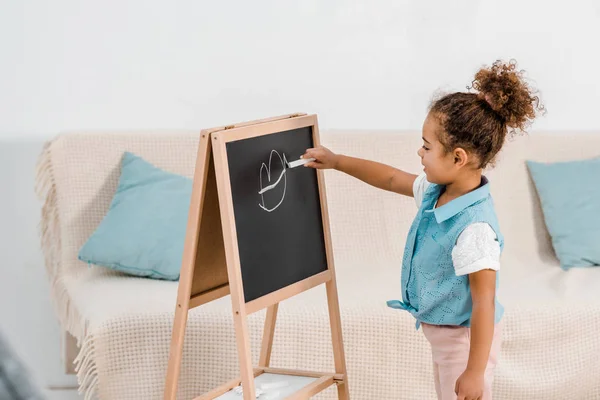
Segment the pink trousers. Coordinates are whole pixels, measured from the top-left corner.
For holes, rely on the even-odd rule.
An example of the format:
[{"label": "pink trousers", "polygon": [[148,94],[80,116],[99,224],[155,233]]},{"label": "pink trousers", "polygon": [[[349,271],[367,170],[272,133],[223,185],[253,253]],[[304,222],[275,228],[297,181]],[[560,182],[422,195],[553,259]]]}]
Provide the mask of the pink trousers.
[{"label": "pink trousers", "polygon": [[[455,326],[440,326],[421,323],[424,335],[431,344],[436,392],[439,400],[453,400],[457,399],[455,388],[456,381],[465,370],[468,361],[470,345],[470,328]],[[484,378],[484,391],[482,400],[492,400],[492,387],[494,371],[500,352],[502,337],[502,321],[495,326],[494,334]]]}]

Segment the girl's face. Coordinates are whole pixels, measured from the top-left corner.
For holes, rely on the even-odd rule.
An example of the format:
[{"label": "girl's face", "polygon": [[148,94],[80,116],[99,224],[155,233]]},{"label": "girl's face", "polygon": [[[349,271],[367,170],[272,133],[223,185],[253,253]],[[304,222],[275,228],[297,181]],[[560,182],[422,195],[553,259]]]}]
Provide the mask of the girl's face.
[{"label": "girl's face", "polygon": [[446,185],[454,181],[458,171],[454,156],[452,152],[447,152],[442,144],[438,139],[438,135],[443,129],[437,118],[436,118],[429,113],[423,125],[422,133],[423,145],[418,151],[428,181],[434,183],[442,185]]}]

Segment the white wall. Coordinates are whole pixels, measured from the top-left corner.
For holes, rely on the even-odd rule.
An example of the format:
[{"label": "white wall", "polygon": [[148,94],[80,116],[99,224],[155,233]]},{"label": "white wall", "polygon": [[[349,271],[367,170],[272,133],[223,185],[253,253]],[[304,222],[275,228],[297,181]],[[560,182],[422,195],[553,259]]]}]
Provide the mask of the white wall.
[{"label": "white wall", "polygon": [[60,329],[50,299],[50,291],[39,244],[38,227],[40,204],[34,195],[33,185],[36,159],[42,148],[42,142],[38,140],[9,140],[0,138],[0,332],[29,370],[32,379],[42,386],[52,386],[56,387],[76,385],[76,377],[65,375],[60,359]]},{"label": "white wall", "polygon": [[429,100],[436,89],[465,90],[477,68],[498,58],[516,58],[542,92],[549,114],[534,125],[534,129],[600,129],[597,109],[600,104],[600,51],[600,4],[594,0],[548,1],[497,0],[474,1],[372,0],[235,1],[157,0],[84,2],[79,0],[6,0],[0,6],[0,140],[0,210],[0,241],[2,256],[0,267],[0,327],[44,384],[73,383],[58,369],[58,330],[48,298],[48,291],[36,234],[39,206],[33,195],[33,164],[43,140],[62,130],[128,128],[201,128],[297,111],[318,112],[321,128],[420,128]]},{"label": "white wall", "polygon": [[552,1],[492,0],[481,1],[365,0],[242,1],[156,0],[84,2],[77,0],[21,0],[2,3],[0,45],[3,61],[0,65],[0,136],[29,135],[51,135],[60,130],[87,128],[199,128],[296,111],[317,112],[322,128],[420,128],[428,101],[436,88],[463,90],[479,66],[497,59],[515,57],[541,89],[549,112],[534,128],[539,129],[600,129],[596,113],[600,92],[598,39],[600,35],[600,3],[592,0]]}]

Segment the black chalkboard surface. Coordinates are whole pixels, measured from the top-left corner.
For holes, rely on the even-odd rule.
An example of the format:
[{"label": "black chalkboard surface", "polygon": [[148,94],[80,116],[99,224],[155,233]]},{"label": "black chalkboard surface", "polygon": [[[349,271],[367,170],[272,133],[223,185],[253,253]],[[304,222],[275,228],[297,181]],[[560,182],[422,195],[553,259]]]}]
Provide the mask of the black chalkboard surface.
[{"label": "black chalkboard surface", "polygon": [[327,270],[327,262],[317,176],[315,170],[302,166],[287,169],[286,161],[291,162],[298,159],[309,148],[314,146],[311,126],[228,142],[226,148],[241,270],[245,301],[250,301]]}]

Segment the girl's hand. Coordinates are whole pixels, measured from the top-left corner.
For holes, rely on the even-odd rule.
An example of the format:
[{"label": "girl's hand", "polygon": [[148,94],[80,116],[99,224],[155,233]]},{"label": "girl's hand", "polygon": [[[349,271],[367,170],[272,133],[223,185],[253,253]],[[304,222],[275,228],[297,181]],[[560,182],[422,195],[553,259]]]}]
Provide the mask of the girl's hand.
[{"label": "girl's hand", "polygon": [[455,386],[455,392],[457,395],[457,400],[481,400],[483,395],[484,383],[484,374],[480,372],[474,371],[467,369],[463,373],[457,380]]},{"label": "girl's hand", "polygon": [[321,146],[317,146],[316,148],[311,148],[306,150],[305,154],[300,157],[304,159],[310,158],[314,158],[315,161],[304,164],[305,167],[309,167],[319,169],[335,169],[337,165],[338,159],[339,156],[335,154],[325,147]]}]

